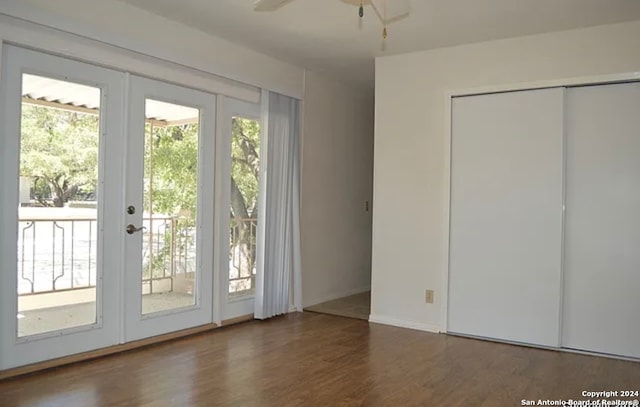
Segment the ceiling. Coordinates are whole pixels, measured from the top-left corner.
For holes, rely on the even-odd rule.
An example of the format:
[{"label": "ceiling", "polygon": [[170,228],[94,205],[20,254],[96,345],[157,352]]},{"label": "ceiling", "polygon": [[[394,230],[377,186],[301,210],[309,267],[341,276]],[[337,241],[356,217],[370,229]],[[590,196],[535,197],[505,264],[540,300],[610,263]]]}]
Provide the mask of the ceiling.
[{"label": "ceiling", "polygon": [[371,7],[366,7],[363,25],[359,28],[357,7],[340,0],[295,0],[275,12],[253,12],[253,0],[121,0],[130,4],[270,55],[310,69],[331,74],[344,80],[374,86],[374,57],[483,41],[640,19],[640,0],[411,0],[411,16],[390,25],[386,49],[382,51],[382,28]]}]

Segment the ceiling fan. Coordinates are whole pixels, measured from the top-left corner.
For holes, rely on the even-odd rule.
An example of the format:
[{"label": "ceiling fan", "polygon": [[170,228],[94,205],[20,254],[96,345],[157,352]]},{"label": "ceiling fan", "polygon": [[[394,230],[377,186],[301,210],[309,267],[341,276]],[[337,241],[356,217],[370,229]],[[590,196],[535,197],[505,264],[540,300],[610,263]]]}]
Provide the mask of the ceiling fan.
[{"label": "ceiling fan", "polygon": [[[386,27],[391,23],[400,20],[409,16],[410,10],[410,5],[409,0],[340,0],[348,4],[359,6],[358,13],[360,18],[364,18],[364,7],[370,5],[381,22],[384,27],[383,34],[383,38],[386,39],[387,33]],[[289,3],[295,0],[256,0],[254,3],[254,11],[268,12],[277,10]]]}]

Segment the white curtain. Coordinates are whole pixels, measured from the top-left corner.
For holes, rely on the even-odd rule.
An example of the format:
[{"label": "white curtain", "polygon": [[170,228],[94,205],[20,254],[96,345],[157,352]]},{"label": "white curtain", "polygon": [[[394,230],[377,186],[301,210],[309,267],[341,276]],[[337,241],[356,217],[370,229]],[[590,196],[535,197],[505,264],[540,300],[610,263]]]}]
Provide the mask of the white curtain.
[{"label": "white curtain", "polygon": [[262,146],[261,155],[267,158],[263,166],[261,191],[265,191],[263,221],[259,227],[259,245],[263,249],[258,252],[258,270],[263,270],[256,275],[255,310],[255,318],[264,319],[287,313],[293,309],[302,311],[299,216],[300,198],[300,169],[299,102],[295,99],[272,92],[263,91],[263,134],[266,141]]}]

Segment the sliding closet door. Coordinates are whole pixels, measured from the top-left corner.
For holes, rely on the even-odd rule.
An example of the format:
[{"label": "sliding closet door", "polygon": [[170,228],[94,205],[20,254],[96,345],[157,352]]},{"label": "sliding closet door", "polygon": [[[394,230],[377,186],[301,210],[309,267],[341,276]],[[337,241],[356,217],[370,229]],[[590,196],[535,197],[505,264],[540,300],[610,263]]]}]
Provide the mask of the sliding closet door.
[{"label": "sliding closet door", "polygon": [[462,97],[453,99],[451,194],[450,255],[448,332],[547,346],[559,346],[562,219],[563,89],[551,89]]},{"label": "sliding closet door", "polygon": [[565,280],[563,347],[627,356],[640,357],[640,109],[640,83],[575,88],[567,90],[567,168],[566,213]]}]

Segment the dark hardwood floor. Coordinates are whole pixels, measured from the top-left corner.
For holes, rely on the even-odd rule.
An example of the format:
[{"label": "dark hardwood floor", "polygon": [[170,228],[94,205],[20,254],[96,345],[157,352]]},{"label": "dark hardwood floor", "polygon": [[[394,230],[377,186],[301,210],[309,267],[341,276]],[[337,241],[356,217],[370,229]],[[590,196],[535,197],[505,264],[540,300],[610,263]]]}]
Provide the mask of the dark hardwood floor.
[{"label": "dark hardwood floor", "polygon": [[263,322],[254,321],[187,338],[0,382],[0,406],[83,406],[433,406],[520,406],[523,399],[581,399],[582,390],[640,390],[640,363],[534,349],[371,324],[365,321],[311,313],[290,315]]}]

